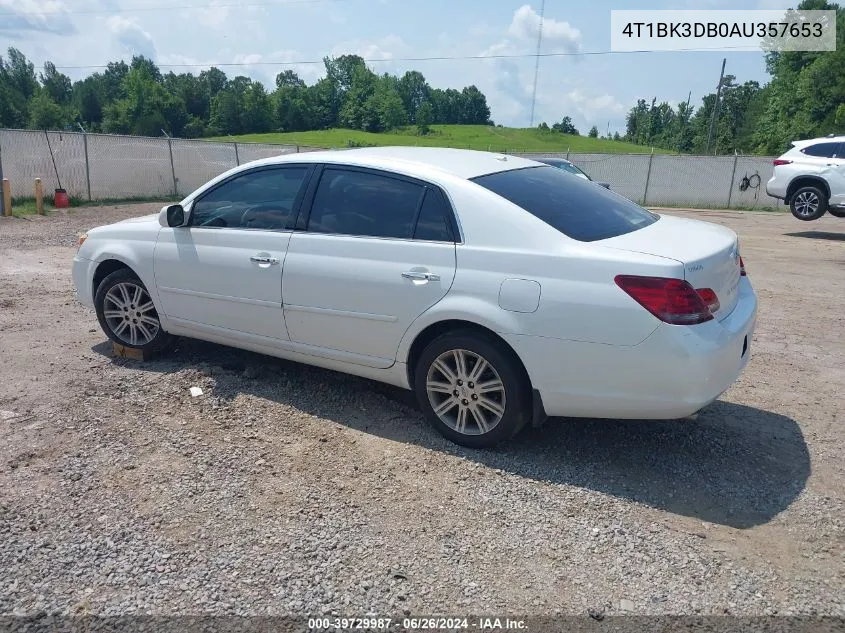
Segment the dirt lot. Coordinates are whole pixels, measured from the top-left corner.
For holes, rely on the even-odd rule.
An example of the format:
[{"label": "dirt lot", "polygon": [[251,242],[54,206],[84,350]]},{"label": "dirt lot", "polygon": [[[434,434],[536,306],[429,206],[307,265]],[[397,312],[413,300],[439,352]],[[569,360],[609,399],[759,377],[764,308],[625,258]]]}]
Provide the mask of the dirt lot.
[{"label": "dirt lot", "polygon": [[[842,393],[845,375],[845,221],[830,217],[805,225],[783,213],[676,212],[728,225],[740,234],[747,268],[760,297],[760,316],[750,364],[739,382],[694,422],[553,421],[495,452],[459,449],[436,436],[401,392],[351,377],[187,340],[166,358],[146,363],[114,359],[93,314],[75,304],[69,268],[77,231],[153,210],[159,205],[80,209],[46,218],[0,220],[0,613],[235,613],[250,614],[555,613],[845,614],[845,473]],[[206,393],[197,399],[188,394],[193,385]]]}]

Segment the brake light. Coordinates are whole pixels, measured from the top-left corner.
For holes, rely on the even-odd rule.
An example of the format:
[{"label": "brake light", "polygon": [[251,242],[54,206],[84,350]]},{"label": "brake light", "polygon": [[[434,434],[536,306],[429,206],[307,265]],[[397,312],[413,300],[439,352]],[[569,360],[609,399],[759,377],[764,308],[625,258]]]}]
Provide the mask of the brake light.
[{"label": "brake light", "polygon": [[743,276],[747,276],[746,270],[744,265],[744,261],[740,255],[739,261],[740,269],[740,275]]},{"label": "brake light", "polygon": [[692,325],[706,322],[714,318],[710,308],[700,294],[686,281],[681,279],[625,275],[617,275],[615,279],[616,284],[631,297],[657,318],[666,323],[678,325]]},{"label": "brake light", "polygon": [[791,164],[792,162],[791,160],[781,159],[776,159],[772,162],[774,166],[779,166]]}]

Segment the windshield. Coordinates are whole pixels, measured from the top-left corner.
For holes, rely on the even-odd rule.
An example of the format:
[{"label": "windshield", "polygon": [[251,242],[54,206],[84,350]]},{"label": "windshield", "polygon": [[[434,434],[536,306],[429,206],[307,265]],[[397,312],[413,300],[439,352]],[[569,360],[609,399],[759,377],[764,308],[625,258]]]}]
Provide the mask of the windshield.
[{"label": "windshield", "polygon": [[659,217],[625,198],[591,182],[574,176],[554,167],[531,167],[496,173],[474,178],[474,182],[512,202],[571,238],[586,242],[605,239],[632,232],[656,222]]}]

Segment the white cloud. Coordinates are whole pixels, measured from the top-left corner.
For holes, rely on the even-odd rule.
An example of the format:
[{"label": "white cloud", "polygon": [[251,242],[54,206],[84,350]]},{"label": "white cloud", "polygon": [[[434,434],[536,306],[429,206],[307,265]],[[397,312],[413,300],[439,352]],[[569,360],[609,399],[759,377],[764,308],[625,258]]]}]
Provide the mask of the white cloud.
[{"label": "white cloud", "polygon": [[119,16],[111,16],[106,21],[107,28],[113,34],[115,39],[125,53],[133,55],[142,55],[152,60],[156,60],[156,49],[151,35],[145,30],[133,19],[129,19]]},{"label": "white cloud", "polygon": [[60,0],[0,0],[0,32],[11,37],[22,37],[25,32],[44,32],[69,35],[76,33],[76,29],[73,23],[69,18],[67,6]]},{"label": "white cloud", "polygon": [[332,48],[331,57],[337,57],[346,54],[351,54],[358,55],[367,60],[380,60],[389,61],[405,52],[408,48],[404,43],[401,38],[395,35],[390,35],[374,41],[354,40],[339,43]]},{"label": "white cloud", "polygon": [[[572,26],[567,22],[545,17],[542,21],[542,34],[544,43],[561,52],[574,53],[580,51],[581,41],[581,34],[580,30]],[[527,3],[515,11],[508,32],[509,36],[521,40],[527,40],[536,41],[541,22],[539,14]]]},{"label": "white cloud", "polygon": [[573,113],[589,125],[597,124],[611,120],[615,120],[624,115],[627,109],[623,104],[610,94],[601,94],[586,92],[577,88],[566,93],[566,102],[571,105]]}]

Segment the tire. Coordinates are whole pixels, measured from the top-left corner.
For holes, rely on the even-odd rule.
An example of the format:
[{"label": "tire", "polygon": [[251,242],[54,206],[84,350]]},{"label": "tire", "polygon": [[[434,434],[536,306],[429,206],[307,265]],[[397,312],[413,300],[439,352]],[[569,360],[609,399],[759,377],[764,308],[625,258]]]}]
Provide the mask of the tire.
[{"label": "tire", "polygon": [[[531,417],[531,393],[529,381],[519,360],[513,353],[491,338],[470,330],[459,330],[441,335],[428,344],[415,364],[414,389],[419,404],[428,420],[439,433],[454,443],[471,448],[488,448],[515,436]],[[477,382],[488,386],[487,392],[480,392]],[[476,374],[482,360],[486,363],[480,374]],[[458,371],[459,359],[465,368]],[[437,407],[445,407],[438,414]],[[496,389],[497,378],[501,387]]]},{"label": "tire", "polygon": [[96,290],[94,302],[98,320],[105,334],[114,342],[131,349],[139,350],[147,354],[160,353],[169,347],[174,339],[161,326],[156,310],[144,285],[134,272],[126,268],[122,268],[105,277]]},{"label": "tire", "polygon": [[790,209],[794,217],[803,221],[812,221],[821,218],[827,210],[828,204],[827,197],[821,189],[815,186],[805,186],[796,190],[790,198]]},{"label": "tire", "polygon": [[828,209],[828,212],[833,216],[839,218],[845,218],[845,209]]}]

